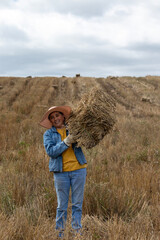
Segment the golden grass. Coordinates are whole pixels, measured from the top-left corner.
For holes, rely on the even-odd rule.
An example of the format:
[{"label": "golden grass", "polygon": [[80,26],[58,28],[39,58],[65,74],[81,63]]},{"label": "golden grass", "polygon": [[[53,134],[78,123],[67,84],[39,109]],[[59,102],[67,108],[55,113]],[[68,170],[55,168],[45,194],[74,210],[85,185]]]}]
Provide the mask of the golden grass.
[{"label": "golden grass", "polygon": [[106,93],[102,88],[95,87],[91,89],[91,91],[83,95],[80,102],[79,101],[78,106],[73,108],[72,111],[71,115],[68,121],[67,122],[67,126],[70,132],[76,141],[77,142],[77,146],[83,146],[87,149],[89,149],[97,145],[104,137],[106,135],[110,132],[114,125],[116,120],[114,115],[116,103],[112,96]]},{"label": "golden grass", "polygon": [[[115,128],[110,134],[105,136],[101,142],[92,149],[83,149],[88,161],[87,175],[83,211],[83,236],[75,236],[75,239],[102,240],[160,240],[160,234],[160,141],[160,108],[160,77],[147,76],[146,78],[130,78],[132,77],[98,79],[82,78],[34,78],[30,79],[22,78],[0,78],[1,92],[0,106],[1,110],[0,123],[0,137],[1,141],[0,150],[0,239],[7,240],[50,240],[57,239],[55,228],[56,198],[52,173],[48,173],[48,158],[43,147],[42,136],[45,130],[39,127],[38,123],[46,109],[51,106],[65,103],[74,107],[84,93],[94,86],[101,86],[104,90],[108,90],[117,101],[116,116],[117,120]],[[69,204],[67,227],[65,233],[65,239],[73,239],[70,223],[71,219],[71,204]],[[151,98],[152,102],[144,102],[140,100],[144,95]],[[57,84],[58,90],[53,89],[52,84]]]}]

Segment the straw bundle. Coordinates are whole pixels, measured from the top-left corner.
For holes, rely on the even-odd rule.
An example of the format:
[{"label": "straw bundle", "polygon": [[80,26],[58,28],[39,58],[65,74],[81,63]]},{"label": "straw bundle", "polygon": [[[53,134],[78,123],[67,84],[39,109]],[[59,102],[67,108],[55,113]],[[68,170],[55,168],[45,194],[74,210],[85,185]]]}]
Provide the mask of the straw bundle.
[{"label": "straw bundle", "polygon": [[83,96],[77,107],[73,108],[71,115],[67,123],[70,134],[72,134],[77,142],[77,146],[83,146],[87,149],[91,148],[98,144],[100,140],[102,140],[105,135],[109,133],[115,123],[114,110],[115,112],[115,100],[108,94],[101,89],[96,87],[95,87],[88,93],[84,95]]}]

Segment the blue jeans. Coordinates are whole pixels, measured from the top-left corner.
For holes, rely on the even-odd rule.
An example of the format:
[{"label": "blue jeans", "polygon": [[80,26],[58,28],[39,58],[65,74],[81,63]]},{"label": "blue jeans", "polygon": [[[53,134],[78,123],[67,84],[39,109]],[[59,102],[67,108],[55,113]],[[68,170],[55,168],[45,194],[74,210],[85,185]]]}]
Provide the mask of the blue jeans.
[{"label": "blue jeans", "polygon": [[77,231],[81,228],[82,228],[81,224],[82,208],[84,191],[84,187],[86,178],[86,168],[67,172],[58,173],[54,173],[54,182],[57,195],[57,201],[58,203],[56,215],[56,229],[62,230],[63,231],[65,227],[65,225],[67,218],[67,212],[69,196],[70,189],[71,187],[72,207],[72,228]]}]

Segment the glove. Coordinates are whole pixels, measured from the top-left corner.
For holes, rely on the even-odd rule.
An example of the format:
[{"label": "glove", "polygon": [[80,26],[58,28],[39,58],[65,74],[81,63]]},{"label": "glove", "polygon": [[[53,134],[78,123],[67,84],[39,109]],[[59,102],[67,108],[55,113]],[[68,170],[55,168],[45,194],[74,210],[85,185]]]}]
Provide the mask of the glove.
[{"label": "glove", "polygon": [[69,146],[73,143],[75,142],[73,135],[70,135],[70,134],[64,139],[64,143],[68,146]]}]

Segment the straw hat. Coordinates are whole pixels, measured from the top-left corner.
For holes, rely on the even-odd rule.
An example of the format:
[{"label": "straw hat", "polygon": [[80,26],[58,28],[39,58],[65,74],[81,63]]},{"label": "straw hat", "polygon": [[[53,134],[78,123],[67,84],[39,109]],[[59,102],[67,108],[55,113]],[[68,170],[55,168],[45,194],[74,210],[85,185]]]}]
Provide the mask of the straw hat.
[{"label": "straw hat", "polygon": [[65,119],[68,119],[70,115],[71,111],[71,108],[68,106],[54,106],[48,109],[48,110],[43,116],[39,124],[44,127],[49,129],[50,128],[52,127],[52,124],[48,118],[51,113],[54,112],[62,112],[64,115]]}]

